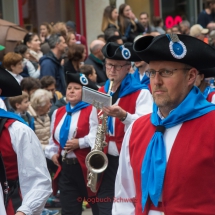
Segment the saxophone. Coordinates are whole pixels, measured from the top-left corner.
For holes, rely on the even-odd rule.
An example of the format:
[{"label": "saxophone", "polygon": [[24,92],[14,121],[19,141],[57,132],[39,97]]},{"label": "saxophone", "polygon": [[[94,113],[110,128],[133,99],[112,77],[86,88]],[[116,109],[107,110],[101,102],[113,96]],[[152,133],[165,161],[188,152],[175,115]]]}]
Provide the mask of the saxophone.
[{"label": "saxophone", "polygon": [[[104,172],[108,165],[108,159],[106,155],[103,151],[103,148],[107,146],[107,144],[105,141],[105,137],[107,129],[107,121],[108,117],[104,112],[103,115],[98,118],[102,121],[101,122],[98,126],[96,136],[95,145],[91,152],[88,153],[85,160],[86,165],[88,169],[88,175],[87,179],[88,181],[87,185],[91,190],[92,192],[96,193],[97,191],[97,185],[100,179],[101,174],[100,173]],[[113,85],[113,80],[112,81],[111,79],[109,87],[108,94],[109,96]]]}]

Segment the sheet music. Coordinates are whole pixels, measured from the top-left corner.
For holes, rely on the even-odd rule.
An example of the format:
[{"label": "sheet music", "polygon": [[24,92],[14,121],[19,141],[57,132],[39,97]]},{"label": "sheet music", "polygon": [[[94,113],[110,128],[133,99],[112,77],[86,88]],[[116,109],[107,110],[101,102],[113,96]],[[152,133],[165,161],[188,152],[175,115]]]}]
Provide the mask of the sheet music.
[{"label": "sheet music", "polygon": [[105,106],[107,107],[112,105],[112,98],[111,96],[104,93],[99,92],[90,88],[83,86],[82,93],[82,101],[86,102],[87,103],[91,104],[97,108],[98,109],[103,109],[101,108]]}]

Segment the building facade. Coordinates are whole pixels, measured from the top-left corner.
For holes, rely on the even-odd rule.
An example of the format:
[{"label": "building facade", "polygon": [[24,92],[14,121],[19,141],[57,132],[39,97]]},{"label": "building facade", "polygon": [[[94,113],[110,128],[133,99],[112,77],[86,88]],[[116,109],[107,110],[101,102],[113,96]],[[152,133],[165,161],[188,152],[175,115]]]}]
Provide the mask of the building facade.
[{"label": "building facade", "polygon": [[[28,29],[30,31],[39,32],[39,26],[44,22],[55,23],[59,21],[65,22],[71,20],[76,22],[76,31],[86,37],[88,43],[97,38],[97,35],[101,34],[101,25],[104,8],[109,4],[109,0],[0,0],[0,18],[10,21]],[[196,23],[199,12],[203,9],[203,0],[132,0],[116,0],[118,8],[121,3],[129,4],[137,18],[142,11],[147,12],[151,18],[154,16],[159,16],[163,18],[165,27],[169,28],[178,23],[183,19],[189,20],[191,24]]]}]

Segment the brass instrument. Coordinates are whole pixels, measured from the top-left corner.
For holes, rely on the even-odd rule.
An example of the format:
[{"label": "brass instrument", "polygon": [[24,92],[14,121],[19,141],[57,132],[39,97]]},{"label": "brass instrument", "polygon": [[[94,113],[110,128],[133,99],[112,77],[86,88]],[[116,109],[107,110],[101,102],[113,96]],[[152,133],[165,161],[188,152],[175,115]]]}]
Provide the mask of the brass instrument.
[{"label": "brass instrument", "polygon": [[[103,113],[103,114],[100,118],[102,122],[98,126],[96,136],[95,145],[91,152],[90,151],[86,157],[85,162],[88,169],[88,176],[87,180],[88,180],[87,186],[90,187],[91,191],[93,192],[97,192],[97,186],[98,182],[100,179],[100,173],[104,172],[108,165],[108,159],[106,155],[103,151],[103,148],[107,146],[107,144],[105,141],[105,137],[107,130],[107,121],[108,117],[107,115]],[[110,95],[114,80],[111,80],[109,86],[108,95]]]}]

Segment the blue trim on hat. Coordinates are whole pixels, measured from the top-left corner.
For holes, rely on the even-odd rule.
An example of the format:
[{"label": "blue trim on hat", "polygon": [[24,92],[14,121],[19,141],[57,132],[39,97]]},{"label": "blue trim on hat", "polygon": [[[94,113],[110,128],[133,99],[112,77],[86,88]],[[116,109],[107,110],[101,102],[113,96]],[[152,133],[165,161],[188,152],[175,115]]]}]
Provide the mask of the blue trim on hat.
[{"label": "blue trim on hat", "polygon": [[125,48],[124,45],[122,45],[119,47],[121,51],[121,53],[124,59],[128,60],[131,56],[131,54],[128,48]]},{"label": "blue trim on hat", "polygon": [[186,46],[185,45],[182,41],[174,42],[172,40],[169,34],[166,34],[166,35],[169,40],[170,41],[169,46],[170,51],[174,58],[179,59],[180,59],[184,58],[187,52]]},{"label": "blue trim on hat", "polygon": [[85,75],[81,73],[80,74],[80,81],[83,85],[87,85],[89,83]]}]

